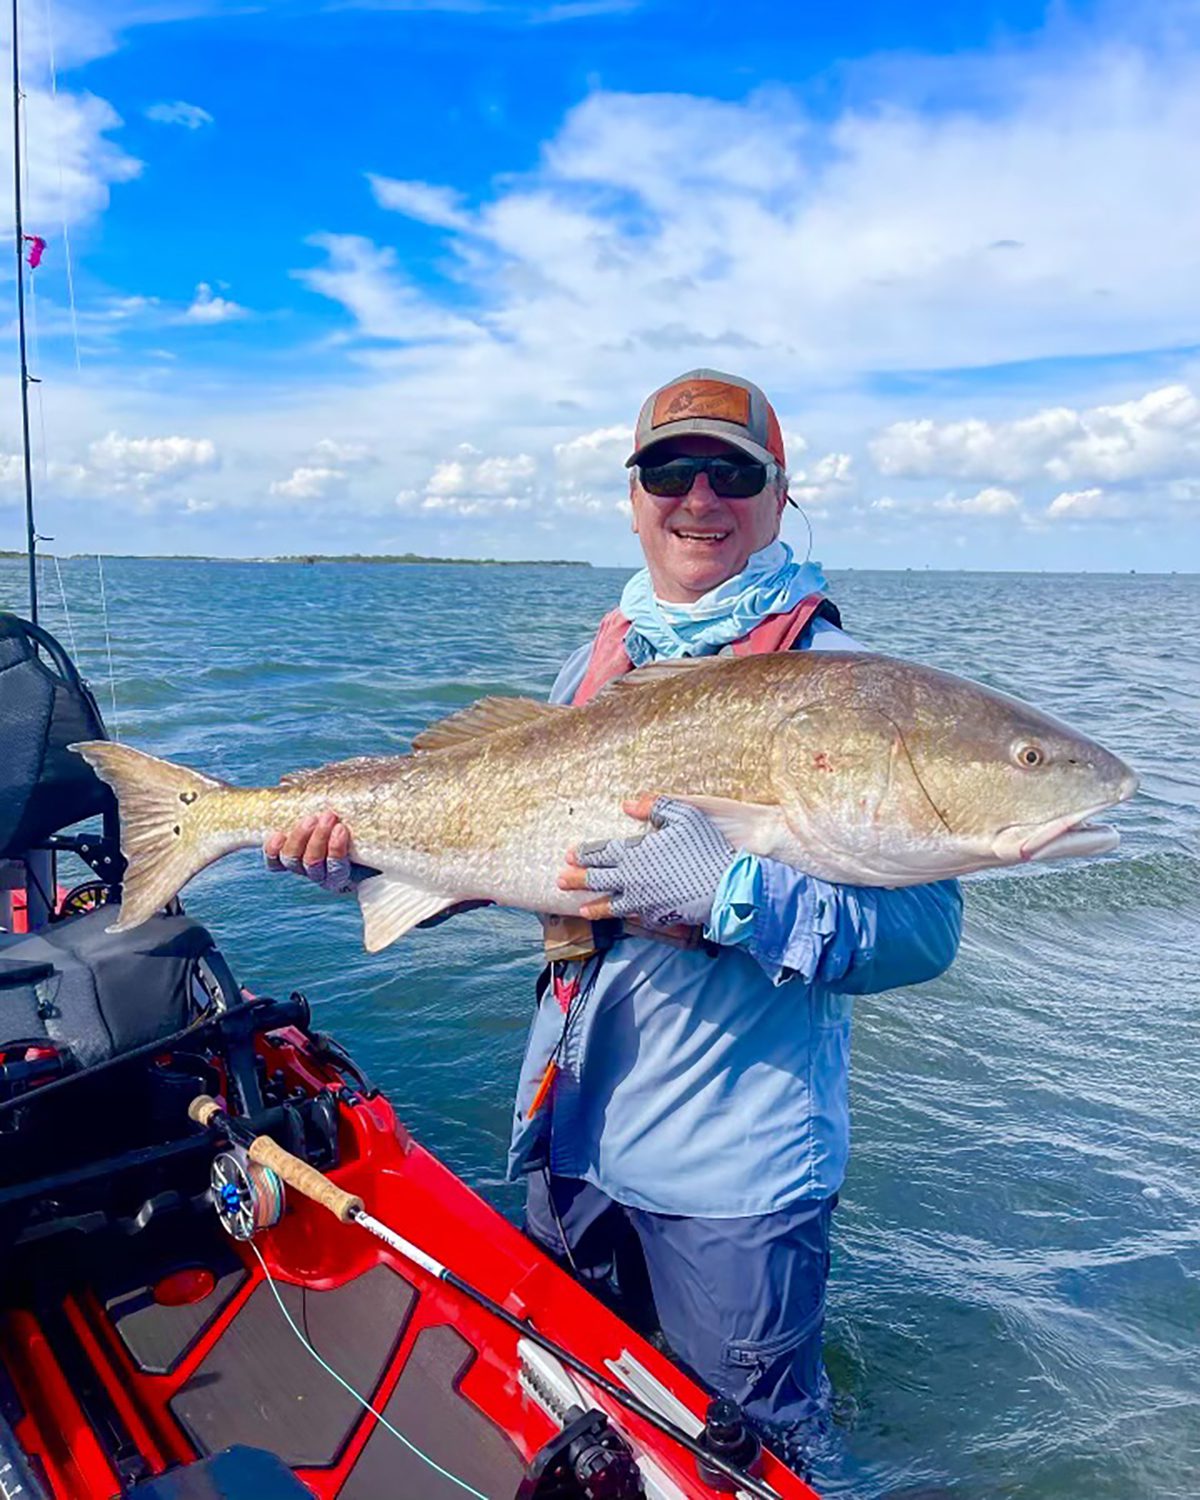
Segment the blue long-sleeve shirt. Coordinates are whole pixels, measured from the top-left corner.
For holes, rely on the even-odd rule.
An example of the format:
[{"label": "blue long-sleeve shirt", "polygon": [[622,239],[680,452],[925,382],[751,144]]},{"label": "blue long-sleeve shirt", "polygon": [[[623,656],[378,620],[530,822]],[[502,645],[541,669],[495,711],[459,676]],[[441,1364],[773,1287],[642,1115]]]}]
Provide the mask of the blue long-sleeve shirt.
[{"label": "blue long-sleeve shirt", "polygon": [[[552,989],[542,998],[533,1022],[519,1085],[510,1172],[547,1165],[556,1173],[588,1180],[618,1202],[656,1212],[706,1217],[733,1217],[771,1212],[801,1199],[829,1197],[842,1184],[849,1147],[848,1074],[852,997],[933,979],[949,965],[957,951],[961,922],[961,892],[954,881],[893,890],[826,883],[776,861],[741,853],[722,880],[707,932],[719,945],[716,954],[625,936],[603,957],[588,1002],[574,1011],[568,1035]],[[587,645],[566,662],[550,696],[569,703],[583,678],[591,650]],[[805,649],[855,649],[857,644],[826,621],[816,621],[804,641]],[[555,1047],[559,1069],[549,1103],[529,1120],[528,1107]]]}]

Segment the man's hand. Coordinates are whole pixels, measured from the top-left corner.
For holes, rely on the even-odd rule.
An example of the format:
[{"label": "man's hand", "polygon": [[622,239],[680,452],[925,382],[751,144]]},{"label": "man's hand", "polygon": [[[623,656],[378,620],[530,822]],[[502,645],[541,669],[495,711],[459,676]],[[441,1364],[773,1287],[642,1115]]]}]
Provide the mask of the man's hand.
[{"label": "man's hand", "polygon": [[625,840],[615,839],[567,851],[568,867],[558,878],[559,889],[605,892],[609,894],[582,907],[581,915],[593,921],[614,917],[634,917],[647,926],[661,929],[704,925],[709,919],[716,890],[736,853],[712,821],[692,805],[646,794],[624,804],[625,813],[651,824],[650,833]]},{"label": "man's hand", "polygon": [[351,831],[333,810],[301,819],[288,832],[278,831],[268,836],[264,843],[264,859],[270,871],[288,871],[306,877],[322,888],[335,894],[344,894],[355,889],[349,856]]}]

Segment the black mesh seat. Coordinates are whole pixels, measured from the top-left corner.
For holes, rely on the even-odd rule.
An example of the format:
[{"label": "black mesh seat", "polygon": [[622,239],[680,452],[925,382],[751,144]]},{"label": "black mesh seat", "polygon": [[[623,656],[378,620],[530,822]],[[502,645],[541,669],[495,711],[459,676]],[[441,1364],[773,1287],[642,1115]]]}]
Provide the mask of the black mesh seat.
[{"label": "black mesh seat", "polygon": [[83,915],[60,921],[32,934],[0,936],[0,1040],[45,1038],[69,1053],[75,1064],[86,1067],[176,1032],[187,1024],[193,1008],[193,978],[195,962],[213,950],[213,940],[205,928],[183,915],[159,915],[125,933],[109,933],[104,930],[119,916],[119,907],[109,905]]},{"label": "black mesh seat", "polygon": [[80,757],[66,748],[77,740],[108,738],[94,698],[61,645],[49,633],[15,615],[0,611],[0,721],[3,725],[4,754],[0,759],[0,859],[18,857],[56,832],[95,814],[114,815],[114,796]]}]

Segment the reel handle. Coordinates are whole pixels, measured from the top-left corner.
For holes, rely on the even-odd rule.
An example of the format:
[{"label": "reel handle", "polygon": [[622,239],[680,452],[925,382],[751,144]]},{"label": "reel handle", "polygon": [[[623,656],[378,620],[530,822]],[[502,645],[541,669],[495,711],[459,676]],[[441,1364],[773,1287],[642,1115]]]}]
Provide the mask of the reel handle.
[{"label": "reel handle", "polygon": [[[253,1138],[245,1148],[251,1160],[274,1171],[289,1186],[326,1209],[343,1223],[351,1222],[365,1207],[362,1198],[339,1188],[325,1175],[283,1148],[269,1136],[260,1135]],[[198,1095],[189,1105],[188,1114],[193,1121],[206,1127],[220,1123],[226,1112],[208,1095]]]}]

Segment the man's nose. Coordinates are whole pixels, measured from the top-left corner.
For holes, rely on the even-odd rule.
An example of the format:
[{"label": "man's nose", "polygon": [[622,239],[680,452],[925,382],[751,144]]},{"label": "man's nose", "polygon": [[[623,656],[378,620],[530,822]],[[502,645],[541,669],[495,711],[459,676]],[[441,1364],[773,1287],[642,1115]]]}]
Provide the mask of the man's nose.
[{"label": "man's nose", "polygon": [[707,473],[702,471],[697,473],[684,503],[691,510],[697,512],[707,511],[724,503],[721,498],[713,491]]}]

